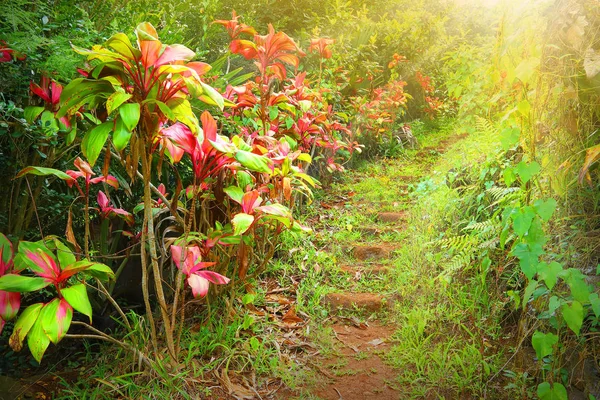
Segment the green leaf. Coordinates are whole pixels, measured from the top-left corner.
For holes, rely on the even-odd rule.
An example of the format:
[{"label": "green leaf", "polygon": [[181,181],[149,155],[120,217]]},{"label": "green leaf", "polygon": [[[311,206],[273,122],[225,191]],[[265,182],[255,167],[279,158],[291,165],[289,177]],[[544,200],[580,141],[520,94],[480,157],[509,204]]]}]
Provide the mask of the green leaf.
[{"label": "green leaf", "polygon": [[139,121],[140,115],[140,103],[128,103],[122,105],[119,108],[119,113],[122,120],[125,126],[128,131],[132,131],[137,125]]},{"label": "green leaf", "polygon": [[238,150],[235,155],[235,159],[239,162],[245,167],[252,171],[271,174],[273,170],[270,168],[271,160],[266,157],[255,154],[248,151]]},{"label": "green leaf", "polygon": [[530,250],[529,245],[521,243],[515,246],[511,254],[515,256],[520,259],[520,264],[521,270],[528,279],[532,279],[537,271],[538,259],[538,255]]},{"label": "green leaf", "polygon": [[122,33],[117,33],[107,40],[106,45],[112,48],[118,53],[123,56],[129,59],[139,59],[141,56],[141,52],[133,47],[129,39],[126,34]]},{"label": "green leaf", "polygon": [[44,111],[44,107],[30,106],[29,106],[24,109],[24,116],[26,120],[29,124],[32,124],[39,115]]},{"label": "green leaf", "polygon": [[593,293],[589,295],[589,301],[591,305],[593,311],[597,318],[600,318],[600,298],[598,294],[597,293]]},{"label": "green leaf", "polygon": [[29,332],[31,328],[37,319],[43,306],[43,303],[37,303],[30,306],[22,312],[15,324],[13,331],[9,340],[10,347],[17,352],[21,350],[23,341]]},{"label": "green leaf", "polygon": [[248,230],[254,221],[254,216],[244,213],[238,213],[233,217],[232,222],[234,229],[234,236],[242,235]]},{"label": "green leaf", "polygon": [[517,110],[525,117],[529,117],[529,114],[531,110],[531,104],[525,99],[524,99],[517,104]]},{"label": "green leaf", "polygon": [[563,277],[565,281],[569,286],[571,290],[571,293],[574,299],[582,303],[584,303],[588,301],[590,293],[588,285],[585,277],[582,272],[578,269],[574,268],[569,268],[566,272]]},{"label": "green leaf", "polygon": [[58,119],[68,114],[71,115],[78,111],[81,106],[91,102],[98,97],[107,97],[115,91],[111,83],[106,80],[95,80],[78,78],[71,81],[63,90],[60,97],[60,104],[63,104],[55,117]]},{"label": "green leaf", "polygon": [[252,175],[245,171],[238,171],[236,174],[236,179],[239,186],[242,190],[247,190],[245,189],[249,186],[247,185],[253,185],[253,180]]},{"label": "green leaf", "polygon": [[516,171],[520,178],[523,183],[527,183],[532,177],[538,174],[541,170],[540,165],[536,162],[526,163],[525,161],[521,161],[516,167]]},{"label": "green leaf", "polygon": [[242,189],[236,186],[230,186],[226,188],[225,187],[224,191],[228,196],[239,204],[242,204],[243,198],[244,193]]},{"label": "green leaf", "polygon": [[40,176],[44,176],[53,175],[63,180],[73,180],[70,176],[64,172],[56,169],[43,167],[30,166],[23,169],[17,174],[15,178],[18,178],[24,175],[29,174]]},{"label": "green leaf", "polygon": [[91,166],[94,166],[113,127],[113,122],[109,121],[95,127],[86,133],[82,141],[81,146],[82,151]]},{"label": "green leaf", "polygon": [[518,236],[522,237],[526,234],[530,227],[534,217],[535,217],[535,213],[531,209],[526,207],[526,208],[518,210],[518,212],[512,215],[513,219],[513,230]]},{"label": "green leaf", "polygon": [[536,352],[537,357],[540,361],[545,357],[552,354],[553,350],[553,346],[557,344],[559,339],[557,335],[550,333],[545,334],[537,330],[532,337],[532,344]]},{"label": "green leaf", "polygon": [[544,382],[537,386],[537,394],[540,400],[568,400],[567,390],[562,384],[554,382],[553,388],[548,382]]},{"label": "green leaf", "polygon": [[117,117],[116,122],[115,129],[112,136],[112,140],[115,147],[118,151],[124,150],[128,145],[132,135],[131,131],[127,129],[121,117]]},{"label": "green leaf", "polygon": [[172,98],[165,103],[170,109],[175,117],[174,120],[181,122],[186,125],[187,125],[194,134],[198,134],[199,130],[199,122],[192,110],[191,105],[187,99],[181,98]]},{"label": "green leaf", "polygon": [[77,261],[75,256],[69,248],[59,240],[54,240],[57,250],[57,256],[59,263],[61,269],[63,269]]},{"label": "green leaf", "polygon": [[[513,148],[519,144],[520,136],[520,129],[512,127],[514,128],[505,128],[500,134],[500,140],[503,150],[507,151]],[[511,186],[508,183],[507,186]]]},{"label": "green leaf", "polygon": [[51,282],[45,278],[37,277],[31,277],[23,276],[15,274],[7,274],[0,277],[0,291],[25,293],[39,290],[49,285]]},{"label": "green leaf", "polygon": [[50,340],[43,329],[43,325],[41,319],[41,315],[44,310],[42,309],[40,313],[40,318],[37,319],[27,337],[28,341],[27,341],[29,349],[33,357],[40,363],[43,356],[46,350],[50,343]]},{"label": "green leaf", "polygon": [[531,280],[525,289],[522,304],[523,309],[524,311],[532,295],[538,286],[538,281],[534,280]]},{"label": "green leaf", "polygon": [[112,114],[112,112],[120,107],[124,103],[132,97],[132,95],[128,93],[122,92],[115,92],[109,96],[106,102],[106,107],[108,115]]},{"label": "green leaf", "polygon": [[66,288],[61,289],[61,293],[65,300],[76,310],[85,315],[89,317],[91,323],[92,317],[92,308],[88,297],[86,288],[84,284],[77,284]]},{"label": "green leaf", "polygon": [[549,290],[552,290],[556,283],[559,275],[563,270],[563,266],[557,262],[552,262],[549,264],[543,262],[537,265],[537,272],[540,279],[544,281]]},{"label": "green leaf", "polygon": [[201,81],[200,83],[204,92],[199,98],[202,101],[208,104],[217,106],[220,110],[224,110],[224,100],[221,94],[217,91],[211,86]]},{"label": "green leaf", "polygon": [[535,210],[544,222],[548,222],[551,217],[556,209],[557,204],[556,199],[550,198],[545,201],[539,199],[535,201],[534,206]]},{"label": "green leaf", "polygon": [[85,273],[89,274],[99,279],[104,281],[111,280],[115,280],[115,275],[112,269],[108,266],[104,264],[98,263],[94,263],[88,267],[85,271]]},{"label": "green leaf", "polygon": [[584,316],[584,310],[582,304],[575,300],[570,305],[566,304],[561,307],[562,314],[568,327],[574,332],[579,335],[581,327],[583,322]]}]

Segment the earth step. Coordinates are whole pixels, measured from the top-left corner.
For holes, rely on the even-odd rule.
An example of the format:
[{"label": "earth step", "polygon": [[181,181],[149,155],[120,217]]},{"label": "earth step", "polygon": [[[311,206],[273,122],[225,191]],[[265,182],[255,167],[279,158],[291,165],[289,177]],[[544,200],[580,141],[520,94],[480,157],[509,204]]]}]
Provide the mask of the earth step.
[{"label": "earth step", "polygon": [[377,259],[388,258],[394,249],[395,248],[389,247],[380,246],[364,245],[360,245],[353,248],[353,254],[355,259],[362,260]]},{"label": "earth step", "polygon": [[407,217],[407,212],[403,211],[399,211],[401,212],[383,212],[378,214],[378,220],[381,222],[387,223],[391,223],[405,220]]},{"label": "earth step", "polygon": [[379,294],[367,293],[329,293],[323,297],[322,303],[333,310],[344,310],[351,311],[357,309],[373,312],[381,310],[386,302],[384,298]]},{"label": "earth step", "polygon": [[390,272],[389,266],[380,264],[355,264],[351,265],[341,265],[340,268],[343,271],[352,274],[358,273],[359,272],[365,274],[369,274],[381,276],[386,275]]},{"label": "earth step", "polygon": [[388,234],[397,232],[403,229],[403,227],[385,227],[365,226],[367,227],[353,228],[356,230],[361,232],[361,233],[369,235],[376,236],[384,234]]}]

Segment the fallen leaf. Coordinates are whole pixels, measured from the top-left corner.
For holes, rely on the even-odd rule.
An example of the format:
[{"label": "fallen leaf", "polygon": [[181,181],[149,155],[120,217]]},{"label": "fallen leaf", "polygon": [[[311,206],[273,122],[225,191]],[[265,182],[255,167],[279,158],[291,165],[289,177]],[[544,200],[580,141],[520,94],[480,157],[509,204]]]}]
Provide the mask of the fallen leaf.
[{"label": "fallen leaf", "polygon": [[384,340],[383,340],[379,338],[368,342],[367,344],[371,345],[372,346],[376,346],[380,345],[384,343]]},{"label": "fallen leaf", "polygon": [[297,316],[294,305],[288,310],[288,312],[282,317],[282,321],[285,323],[291,324],[300,323],[304,322],[304,320]]}]

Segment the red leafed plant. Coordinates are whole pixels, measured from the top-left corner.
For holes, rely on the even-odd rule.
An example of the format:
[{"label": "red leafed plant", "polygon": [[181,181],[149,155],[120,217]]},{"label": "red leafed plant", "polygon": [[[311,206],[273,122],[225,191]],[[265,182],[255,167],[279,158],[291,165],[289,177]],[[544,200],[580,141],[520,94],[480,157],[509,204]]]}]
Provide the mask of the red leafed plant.
[{"label": "red leafed plant", "polygon": [[[19,316],[8,344],[16,351],[22,348],[24,338],[28,337],[28,346],[35,359],[39,362],[51,341],[54,345],[64,338],[71,324],[74,309],[92,319],[92,308],[88,298],[86,286],[82,281],[74,281],[70,279],[79,273],[105,280],[114,278],[114,274],[108,266],[85,259],[78,261],[69,248],[58,239],[36,242],[19,242],[18,254],[15,258],[16,271],[27,270],[34,276],[25,276],[14,273],[7,273],[0,277],[0,291],[16,294],[36,291],[50,286],[54,288],[57,297],[47,303],[37,303],[30,306]],[[18,308],[19,303],[13,300],[12,305]]]},{"label": "red leafed plant", "polygon": [[335,39],[321,38],[311,39],[309,48],[308,49],[309,52],[318,53],[323,59],[328,59],[332,57],[332,52],[329,46],[335,43]]},{"label": "red leafed plant", "polygon": [[193,297],[204,297],[208,293],[209,283],[218,284],[225,284],[229,283],[230,279],[216,272],[204,270],[206,268],[215,265],[215,262],[202,262],[202,255],[199,246],[190,246],[183,249],[181,246],[171,245],[171,252],[173,261],[179,270],[187,277],[187,282],[192,289]]}]

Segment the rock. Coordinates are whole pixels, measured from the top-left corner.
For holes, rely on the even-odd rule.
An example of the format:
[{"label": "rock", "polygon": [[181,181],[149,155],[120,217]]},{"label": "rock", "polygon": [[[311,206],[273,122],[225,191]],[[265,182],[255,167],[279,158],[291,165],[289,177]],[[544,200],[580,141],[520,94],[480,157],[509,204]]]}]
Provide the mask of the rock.
[{"label": "rock", "polygon": [[385,302],[382,296],[377,294],[365,293],[331,293],[324,296],[322,303],[334,310],[346,310],[351,311],[357,309],[373,312],[381,310]]}]

